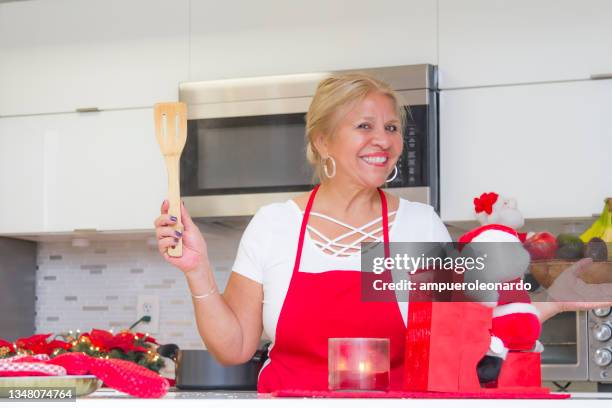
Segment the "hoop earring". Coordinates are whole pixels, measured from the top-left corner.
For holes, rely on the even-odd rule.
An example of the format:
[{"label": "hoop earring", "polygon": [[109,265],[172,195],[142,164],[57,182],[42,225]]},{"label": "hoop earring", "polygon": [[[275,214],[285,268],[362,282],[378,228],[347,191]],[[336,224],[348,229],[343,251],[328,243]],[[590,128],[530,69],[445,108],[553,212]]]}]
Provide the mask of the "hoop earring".
[{"label": "hoop earring", "polygon": [[[328,156],[328,157],[324,159],[323,158],[321,162],[324,172],[325,176],[328,178],[332,178],[335,176],[336,172],[336,163],[332,156]],[[326,163],[328,159],[331,161],[333,170],[331,174],[328,171]]]},{"label": "hoop earring", "polygon": [[396,164],[394,167],[394,171],[393,176],[389,179],[386,180],[387,184],[388,183],[392,181],[396,178],[398,174],[398,169]]}]

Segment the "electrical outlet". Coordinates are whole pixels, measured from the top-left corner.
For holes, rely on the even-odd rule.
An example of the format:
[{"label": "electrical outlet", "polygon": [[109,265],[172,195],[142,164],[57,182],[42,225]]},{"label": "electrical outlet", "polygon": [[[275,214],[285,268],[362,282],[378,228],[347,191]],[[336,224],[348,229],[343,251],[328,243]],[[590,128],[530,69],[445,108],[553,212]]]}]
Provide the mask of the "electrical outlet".
[{"label": "electrical outlet", "polygon": [[153,334],[159,332],[159,315],[160,313],[159,296],[155,295],[139,295],[137,302],[137,314],[136,319],[139,319],[146,315],[151,317],[151,322],[140,322],[134,329],[135,331],[146,332]]}]

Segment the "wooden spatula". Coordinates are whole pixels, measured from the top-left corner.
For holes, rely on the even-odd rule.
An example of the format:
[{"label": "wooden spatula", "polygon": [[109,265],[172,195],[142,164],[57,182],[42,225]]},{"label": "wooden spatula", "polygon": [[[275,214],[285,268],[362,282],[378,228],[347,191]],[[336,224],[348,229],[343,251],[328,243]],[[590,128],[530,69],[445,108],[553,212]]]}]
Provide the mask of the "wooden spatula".
[{"label": "wooden spatula", "polygon": [[[160,148],[165,160],[168,176],[168,188],[169,214],[173,215],[177,218],[176,229],[182,232],[183,228],[181,217],[180,186],[180,157],[186,141],[187,125],[187,109],[185,104],[179,102],[175,103],[158,103],[154,105],[155,128],[157,138]],[[168,255],[174,257],[178,257],[182,256],[182,241],[180,238],[175,247],[168,248]]]}]

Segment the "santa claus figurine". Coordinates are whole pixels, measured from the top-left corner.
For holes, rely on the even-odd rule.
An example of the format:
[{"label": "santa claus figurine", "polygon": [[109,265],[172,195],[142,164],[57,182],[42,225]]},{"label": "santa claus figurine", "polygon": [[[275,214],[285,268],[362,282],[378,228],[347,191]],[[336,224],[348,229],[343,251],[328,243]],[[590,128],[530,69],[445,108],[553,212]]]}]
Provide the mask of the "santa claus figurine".
[{"label": "santa claus figurine", "polygon": [[481,194],[481,196],[473,198],[475,217],[481,225],[498,224],[506,226],[515,230],[521,242],[523,242],[533,234],[533,232],[525,233],[518,232],[518,230],[524,226],[524,220],[523,216],[517,207],[517,203],[515,199],[501,196],[494,192],[489,192]]},{"label": "santa claus figurine", "polygon": [[[486,193],[474,199],[476,215],[482,226],[468,232],[459,238],[460,245],[474,247],[481,243],[504,243],[483,246],[489,254],[485,271],[470,271],[463,276],[464,281],[517,283],[521,281],[529,266],[530,259],[529,255],[522,245],[523,240],[515,229],[523,226],[523,217],[516,207],[515,200],[503,198],[495,193]],[[471,294],[482,303],[493,308],[490,349],[478,364],[478,375],[482,387],[496,387],[498,378],[509,353],[529,351],[542,352],[542,347],[538,340],[542,328],[537,310],[531,303],[528,292],[523,289],[512,289],[483,294]]]}]

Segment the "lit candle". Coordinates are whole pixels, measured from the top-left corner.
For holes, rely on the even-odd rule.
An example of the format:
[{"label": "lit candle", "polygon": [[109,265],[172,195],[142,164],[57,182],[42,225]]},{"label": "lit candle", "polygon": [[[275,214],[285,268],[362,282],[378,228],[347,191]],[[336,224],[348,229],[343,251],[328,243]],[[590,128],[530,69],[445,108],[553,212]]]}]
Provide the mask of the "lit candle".
[{"label": "lit candle", "polygon": [[337,338],[329,339],[328,362],[329,377],[328,382],[329,390],[363,390],[386,391],[389,387],[389,339],[348,338],[344,339]]}]

